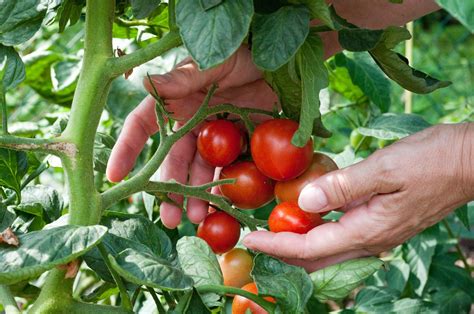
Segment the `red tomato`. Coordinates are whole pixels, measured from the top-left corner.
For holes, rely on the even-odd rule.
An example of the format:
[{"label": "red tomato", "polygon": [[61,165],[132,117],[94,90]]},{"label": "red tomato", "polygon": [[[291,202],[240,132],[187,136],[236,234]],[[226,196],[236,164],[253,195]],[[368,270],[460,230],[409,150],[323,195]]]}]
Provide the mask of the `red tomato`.
[{"label": "red tomato", "polygon": [[290,232],[302,234],[305,234],[317,226],[322,224],[323,221],[319,214],[306,212],[299,208],[296,202],[284,202],[277,205],[270,214],[268,221],[270,231],[275,232]]},{"label": "red tomato", "polygon": [[[243,314],[248,313],[249,310],[252,314],[268,314],[265,310],[254,302],[240,295],[236,295],[233,300],[232,305],[232,314]],[[258,290],[255,283],[251,282],[242,287],[243,290],[250,292],[254,294],[258,294]],[[275,303],[275,299],[271,297],[264,297],[265,300]]]},{"label": "red tomato", "polygon": [[220,174],[220,179],[236,178],[236,182],[233,184],[227,184],[219,186],[221,193],[232,201],[235,206],[241,209],[252,209],[260,207],[271,201],[274,197],[274,188],[275,182],[271,179],[261,173],[253,162],[249,161],[241,161],[223,168]]},{"label": "red tomato", "polygon": [[279,203],[280,202],[290,202],[288,201],[298,202],[298,198],[300,193],[305,186],[309,183],[313,181],[323,175],[338,168],[334,161],[326,155],[319,153],[314,153],[311,165],[302,175],[292,180],[286,181],[281,181],[276,183],[275,188],[275,195]]},{"label": "red tomato", "polygon": [[222,167],[230,164],[237,159],[242,150],[244,145],[244,141],[241,130],[233,123],[227,120],[215,120],[207,123],[205,125],[200,131],[197,140],[197,148],[202,158],[211,165],[217,167]]},{"label": "red tomato", "polygon": [[292,137],[298,128],[298,123],[288,119],[273,119],[265,122],[256,127],[252,136],[250,145],[252,157],[259,170],[270,178],[281,181],[289,180],[295,178],[303,173],[309,166],[311,162],[313,154],[313,141],[311,140],[302,148],[294,146],[291,142]]},{"label": "red tomato", "polygon": [[221,270],[223,275],[224,281],[224,285],[231,286],[239,288],[248,283],[252,282],[252,279],[250,275],[253,265],[253,259],[251,255],[246,250],[239,248],[235,248],[230,251],[226,253],[220,258],[219,262]]},{"label": "red tomato", "polygon": [[213,251],[217,254],[222,254],[232,249],[238,242],[240,235],[240,224],[235,218],[222,211],[217,211],[207,215],[204,221],[199,224],[196,235],[206,241]]}]

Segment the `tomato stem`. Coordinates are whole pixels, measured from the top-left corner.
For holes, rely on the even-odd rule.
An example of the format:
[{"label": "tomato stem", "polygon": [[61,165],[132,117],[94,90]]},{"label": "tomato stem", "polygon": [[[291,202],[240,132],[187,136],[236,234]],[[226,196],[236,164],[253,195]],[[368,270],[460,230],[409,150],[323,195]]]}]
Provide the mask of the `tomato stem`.
[{"label": "tomato stem", "polygon": [[163,314],[167,313],[160,301],[156,293],[152,287],[148,287],[148,285],[146,288],[148,292],[149,292],[153,299],[157,307],[158,313]]},{"label": "tomato stem", "polygon": [[0,303],[3,305],[5,312],[9,314],[13,314],[20,313],[18,306],[8,286],[4,285],[0,285]]},{"label": "tomato stem", "polygon": [[[459,257],[462,261],[466,270],[470,275],[471,273],[471,267],[468,262],[466,258],[463,253],[462,249],[457,241],[455,245],[455,247]],[[443,219],[442,222],[446,229],[450,238],[458,240],[456,236],[454,234],[451,227],[450,226],[446,219]]]},{"label": "tomato stem", "polygon": [[232,287],[221,285],[203,285],[201,286],[197,286],[196,288],[199,293],[203,293],[212,292],[220,294],[230,294],[239,295],[251,300],[263,308],[270,313],[274,313],[276,306],[275,304],[266,300],[259,296],[252,293],[239,288]]}]

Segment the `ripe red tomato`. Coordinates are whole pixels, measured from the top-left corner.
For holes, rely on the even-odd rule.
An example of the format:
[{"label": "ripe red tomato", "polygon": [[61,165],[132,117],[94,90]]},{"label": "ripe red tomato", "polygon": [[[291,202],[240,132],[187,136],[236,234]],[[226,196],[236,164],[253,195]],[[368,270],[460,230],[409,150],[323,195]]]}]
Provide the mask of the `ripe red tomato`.
[{"label": "ripe red tomato", "polygon": [[[240,295],[236,295],[233,300],[232,305],[232,314],[243,314],[248,313],[249,310],[252,314],[268,314],[265,310],[254,302]],[[254,294],[258,294],[258,290],[256,286],[255,282],[251,282],[242,287],[243,290],[250,292]],[[275,299],[271,297],[264,297],[265,300],[275,303]]]},{"label": "ripe red tomato", "polygon": [[270,214],[268,221],[270,231],[275,232],[292,232],[294,233],[305,234],[315,227],[322,224],[323,221],[319,214],[306,212],[299,208],[296,202],[284,202],[277,205]]},{"label": "ripe red tomato", "polygon": [[230,251],[226,253],[220,258],[219,262],[221,270],[223,275],[224,281],[224,285],[229,286],[237,287],[239,288],[248,283],[252,282],[252,279],[250,275],[253,265],[253,259],[251,255],[246,250],[239,248],[235,248]]},{"label": "ripe red tomato", "polygon": [[309,140],[307,144],[302,148],[294,146],[291,142],[292,137],[298,128],[298,123],[288,119],[273,119],[265,122],[256,127],[251,138],[251,145],[250,143],[252,157],[259,170],[264,174],[271,178],[281,181],[293,179],[302,174],[309,166],[311,162],[313,154],[313,141]]},{"label": "ripe red tomato", "polygon": [[237,208],[244,209],[252,209],[260,207],[271,201],[274,197],[274,188],[275,182],[260,172],[254,163],[250,161],[241,161],[223,168],[220,174],[220,179],[236,178],[236,182],[233,184],[220,185],[220,190],[223,195],[230,199]]},{"label": "ripe red tomato", "polygon": [[222,211],[217,211],[207,215],[203,222],[200,223],[197,230],[197,236],[206,241],[213,251],[217,254],[222,254],[232,249],[238,242],[240,235],[240,224],[235,218]]},{"label": "ripe red tomato", "polygon": [[197,148],[202,158],[211,165],[217,167],[222,167],[230,164],[237,159],[243,148],[244,144],[244,139],[241,131],[233,122],[226,120],[215,120],[207,123],[205,125],[200,131],[197,140]]},{"label": "ripe red tomato", "polygon": [[334,161],[326,155],[319,153],[314,153],[312,161],[310,167],[300,176],[292,180],[286,181],[281,181],[276,183],[275,188],[275,195],[279,203],[280,202],[290,202],[288,201],[298,202],[299,195],[304,187],[309,183],[313,181],[323,175],[331,171],[337,170],[338,168]]}]

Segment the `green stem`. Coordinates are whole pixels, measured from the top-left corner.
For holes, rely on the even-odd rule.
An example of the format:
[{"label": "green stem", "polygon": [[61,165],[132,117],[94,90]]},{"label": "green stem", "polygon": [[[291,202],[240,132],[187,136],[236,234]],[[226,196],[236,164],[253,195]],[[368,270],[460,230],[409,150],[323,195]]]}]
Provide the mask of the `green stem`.
[{"label": "green stem", "polygon": [[130,70],[163,54],[173,48],[180,46],[182,42],[178,32],[173,31],[166,34],[158,41],[136,51],[122,57],[109,59],[107,67],[109,68],[110,74],[113,78]]},{"label": "green stem", "polygon": [[73,300],[71,292],[74,280],[70,278],[65,280],[65,271],[55,268],[50,271],[48,275],[45,283],[41,290],[40,294],[29,312],[34,313],[49,313],[47,312],[55,313],[64,312],[64,309],[69,307]]},{"label": "green stem", "polygon": [[153,288],[149,287],[146,287],[147,291],[149,292],[153,299],[157,307],[159,313],[161,314],[165,314],[166,312],[157,295]]},{"label": "green stem", "polygon": [[18,306],[8,286],[4,285],[0,285],[0,304],[2,304],[5,312],[7,314],[13,314],[20,313]]},{"label": "green stem", "polygon": [[44,139],[28,138],[20,137],[9,135],[0,136],[0,147],[5,148],[22,151],[32,151],[52,154],[58,156],[66,156],[73,157],[76,153],[76,149],[74,145],[66,142],[60,138],[50,139]]},{"label": "green stem", "polygon": [[175,300],[173,298],[169,292],[163,290],[162,293],[170,309],[174,309],[176,306]]},{"label": "green stem", "polygon": [[175,11],[176,1],[174,0],[169,0],[168,3],[168,19],[169,27],[170,31],[178,31],[178,28],[176,22],[176,15]]},{"label": "green stem", "polygon": [[220,285],[204,285],[196,287],[196,288],[199,293],[205,293],[212,292],[220,294],[230,294],[239,295],[251,300],[260,306],[268,312],[271,313],[275,312],[276,305],[273,303],[264,299],[261,297],[252,293],[238,288]]},{"label": "green stem", "polygon": [[2,133],[6,135],[8,134],[8,116],[6,100],[5,93],[6,91],[4,90],[2,81],[0,76],[0,102],[2,110]]},{"label": "green stem", "polygon": [[[461,247],[457,240],[455,247],[459,257],[462,261],[465,267],[466,271],[470,274],[471,272],[471,268],[465,256],[464,255]],[[442,222],[445,227],[447,230],[449,237],[453,239],[457,239],[452,230],[452,229],[446,219],[443,219]]]},{"label": "green stem", "polygon": [[126,310],[132,311],[133,307],[133,306],[131,302],[127,291],[125,285],[117,272],[113,269],[108,257],[108,254],[106,250],[104,245],[101,243],[97,245],[97,247],[101,255],[103,260],[112,276],[119,289],[122,301],[122,307]]}]

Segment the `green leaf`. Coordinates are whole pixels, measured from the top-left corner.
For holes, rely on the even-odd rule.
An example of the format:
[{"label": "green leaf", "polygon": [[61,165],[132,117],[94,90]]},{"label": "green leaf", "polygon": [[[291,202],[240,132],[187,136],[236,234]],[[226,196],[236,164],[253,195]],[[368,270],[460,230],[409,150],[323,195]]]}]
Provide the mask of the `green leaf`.
[{"label": "green leaf", "polygon": [[22,0],[20,1],[2,1],[0,8],[0,44],[8,46],[18,45],[30,39],[39,29],[45,16],[48,2],[43,0]]},{"label": "green leaf", "polygon": [[423,130],[431,126],[431,125],[420,116],[412,114],[402,114],[386,113],[375,118],[374,120],[370,121],[366,127],[361,127],[357,129],[362,135],[375,137],[380,139],[393,140],[397,140]]},{"label": "green leaf", "polygon": [[382,260],[372,257],[367,258],[363,258],[346,261],[339,264],[333,265],[317,271],[310,274],[314,287],[314,297],[321,301],[332,300],[337,300],[345,298],[350,292],[361,284],[366,279],[378,270],[383,264]]},{"label": "green leaf", "polygon": [[31,232],[23,235],[18,236],[20,244],[18,247],[5,247],[0,250],[0,284],[13,284],[23,280],[30,279],[38,276],[44,272],[56,266],[67,263],[79,257],[99,243],[99,242],[106,233],[107,228],[100,226],[76,226],[69,225],[45,230]]},{"label": "green leaf", "polygon": [[59,33],[61,33],[65,30],[67,23],[71,26],[77,23],[82,13],[82,9],[86,4],[86,0],[64,0],[58,10],[56,18],[59,22]]},{"label": "green leaf", "polygon": [[359,86],[355,85],[352,79],[348,69],[346,66],[347,58],[340,56],[343,54],[338,54],[326,62],[329,72],[329,88],[334,91],[340,94],[348,100],[352,102],[362,102],[367,101],[367,97],[362,91]]},{"label": "green leaf", "polygon": [[338,39],[341,46],[345,49],[349,51],[358,52],[367,51],[375,48],[381,39],[384,31],[382,30],[373,30],[358,28],[342,28],[338,33]]},{"label": "green leaf", "polygon": [[448,81],[441,81],[422,72],[410,67],[407,59],[402,55],[391,50],[400,42],[408,39],[411,37],[409,33],[405,28],[392,26],[387,28],[384,32],[382,38],[375,48],[370,50],[371,55],[379,66],[386,74],[390,78],[396,82],[402,87],[415,93],[424,94],[429,93],[437,89],[448,86],[452,83]]},{"label": "green leaf", "polygon": [[50,187],[46,186],[38,185],[33,186],[27,186],[22,192],[22,205],[29,205],[40,204],[45,214],[45,221],[48,223],[55,221],[59,218],[64,207],[64,203],[62,198],[56,190]]},{"label": "green leaf", "polygon": [[183,271],[174,266],[168,261],[151,254],[140,252],[133,249],[127,249],[116,255],[109,254],[108,256],[113,268],[117,273],[128,281],[137,284],[165,290],[186,290],[192,288],[193,284],[193,280],[189,276],[185,275]]},{"label": "green leaf", "polygon": [[201,6],[200,1],[192,0],[182,0],[177,2],[176,11],[176,21],[180,30],[180,34],[184,44],[198,65],[200,69],[207,69],[222,63],[234,53],[240,46],[248,32],[253,13],[253,6],[251,1],[243,0],[239,0],[225,1],[221,4],[205,11]]},{"label": "green leaf", "polygon": [[432,295],[432,301],[439,305],[439,313],[470,313],[471,305],[471,297],[462,290],[451,288],[453,289],[441,289],[437,292]]},{"label": "green leaf", "polygon": [[21,194],[20,188],[21,186],[21,180],[27,172],[28,167],[27,162],[27,157],[26,153],[2,148],[0,148],[0,186],[2,186],[14,190],[20,200]]},{"label": "green leaf", "polygon": [[2,202],[0,202],[0,232],[11,226],[16,217],[15,213],[10,209]]},{"label": "green leaf", "polygon": [[205,10],[208,10],[222,3],[224,1],[222,0],[199,0],[202,8]]},{"label": "green leaf", "polygon": [[113,147],[115,143],[115,139],[109,135],[103,133],[97,132],[94,143],[94,170],[99,171],[97,172],[105,173],[106,171],[108,160],[110,156]]},{"label": "green leaf", "polygon": [[367,53],[348,54],[348,57],[341,53],[335,56],[335,61],[337,66],[346,67],[350,76],[352,83],[359,87],[362,92],[383,112],[387,112],[391,104],[391,100],[390,96],[391,92],[391,86],[390,82],[370,57]]},{"label": "green leaf", "polygon": [[470,1],[460,0],[436,0],[437,4],[443,8],[447,11],[454,17],[460,21],[463,25],[471,31],[471,33],[474,33],[474,2]]},{"label": "green leaf", "polygon": [[400,296],[400,291],[390,288],[386,287],[382,287],[368,286],[359,291],[355,299],[355,307],[356,311],[373,313],[376,307],[381,304],[391,303],[397,300]]},{"label": "green leaf", "polygon": [[147,17],[159,6],[161,1],[159,0],[131,0],[131,3],[133,15],[136,19],[142,19]]},{"label": "green leaf", "polygon": [[464,205],[456,209],[455,212],[456,215],[463,224],[467,230],[470,230],[469,213],[467,204],[464,204]]},{"label": "green leaf", "polygon": [[268,71],[275,71],[289,61],[291,57],[295,55],[300,46],[302,46],[308,34],[310,17],[308,8],[304,6],[286,6],[273,13],[269,14],[256,14],[252,27],[252,54],[254,63],[259,67]]},{"label": "green leaf", "polygon": [[205,305],[202,300],[197,290],[193,288],[193,289],[187,292],[181,296],[175,309],[169,312],[172,314],[206,314],[211,312]]},{"label": "green leaf", "polygon": [[58,94],[65,95],[69,94],[74,92],[80,73],[82,63],[77,60],[65,60],[52,64],[51,71],[51,80],[52,84],[53,92]]},{"label": "green leaf", "polygon": [[[223,285],[223,278],[217,258],[205,241],[197,237],[182,237],[177,243],[176,247],[178,254],[179,262],[185,273],[193,279],[196,287],[204,285]],[[209,307],[222,306],[224,301],[222,297],[215,293],[207,293],[202,295],[204,303]]]},{"label": "green leaf", "polygon": [[300,4],[304,4],[309,8],[310,12],[311,19],[317,19],[321,21],[329,27],[334,28],[334,24],[331,17],[331,13],[329,9],[328,5],[325,0],[290,0],[289,3]]},{"label": "green leaf", "polygon": [[382,314],[386,313],[401,314],[425,314],[429,313],[432,314],[439,313],[437,306],[433,303],[421,300],[422,299],[415,299],[405,298],[396,301],[392,303],[386,303],[371,307],[370,313],[378,313]]},{"label": "green leaf", "polygon": [[4,91],[9,89],[14,88],[25,79],[25,66],[23,63],[21,58],[13,47],[8,47],[0,44],[0,76]]},{"label": "green leaf", "polygon": [[411,275],[409,280],[418,296],[421,296],[423,292],[429,276],[428,276],[433,257],[436,247],[437,242],[436,237],[437,233],[436,225],[427,229],[407,242],[403,246],[404,258],[410,266]]},{"label": "green leaf", "polygon": [[285,313],[302,313],[304,310],[308,301],[312,295],[313,287],[310,277],[303,268],[290,265],[272,257],[258,253],[254,260],[254,265],[251,274],[255,280],[259,294],[272,296],[276,298],[278,304]]},{"label": "green leaf", "polygon": [[298,67],[301,75],[302,97],[302,104],[299,122],[299,127],[292,138],[292,142],[295,146],[302,147],[307,144],[311,137],[315,123],[317,124],[316,134],[323,137],[328,137],[331,133],[325,129],[321,121],[319,94],[322,89],[328,86],[328,72],[324,64],[324,54],[322,42],[318,34],[312,34],[307,37],[305,42],[298,52],[296,58]]}]

